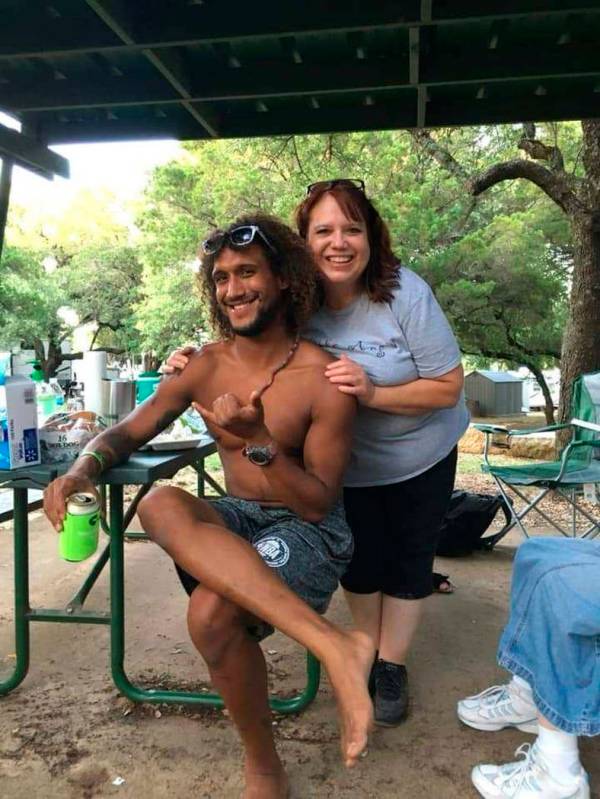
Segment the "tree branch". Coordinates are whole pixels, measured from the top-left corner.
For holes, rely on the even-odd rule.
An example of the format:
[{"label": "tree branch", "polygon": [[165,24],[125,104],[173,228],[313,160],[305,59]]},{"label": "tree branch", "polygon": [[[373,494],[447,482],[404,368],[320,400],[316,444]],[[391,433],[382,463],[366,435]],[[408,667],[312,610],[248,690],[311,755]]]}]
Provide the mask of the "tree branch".
[{"label": "tree branch", "polygon": [[443,147],[437,142],[433,138],[429,132],[425,130],[411,130],[410,134],[419,147],[420,147],[444,169],[462,182],[469,183],[470,176],[461,164]]},{"label": "tree branch", "polygon": [[556,173],[564,173],[564,159],[561,150],[556,146],[549,146],[538,140],[532,137],[523,136],[517,146],[535,160],[543,160],[549,162],[551,170]]},{"label": "tree branch", "polygon": [[310,182],[310,178],[306,173],[302,164],[299,154],[297,146],[296,137],[292,137],[293,153],[300,172],[303,176],[307,182]]},{"label": "tree branch", "polygon": [[513,159],[493,165],[469,181],[469,188],[473,195],[477,196],[498,183],[508,180],[519,179],[526,179],[535,184],[567,214],[571,216],[582,212],[586,213],[590,210],[586,208],[569,186],[566,176],[558,175],[537,163],[524,159]]},{"label": "tree branch", "polygon": [[92,340],[90,344],[90,350],[93,350],[97,338],[102,328],[103,327],[99,324],[94,333]]}]

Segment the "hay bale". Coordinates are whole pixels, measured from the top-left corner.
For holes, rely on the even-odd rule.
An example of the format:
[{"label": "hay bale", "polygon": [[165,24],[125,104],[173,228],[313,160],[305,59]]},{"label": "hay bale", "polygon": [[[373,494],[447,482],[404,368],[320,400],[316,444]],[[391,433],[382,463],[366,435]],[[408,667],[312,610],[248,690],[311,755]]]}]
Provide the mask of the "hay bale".
[{"label": "hay bale", "polygon": [[512,437],[510,440],[510,454],[515,457],[539,460],[554,460],[556,456],[555,451],[555,437],[528,436],[526,437]]},{"label": "hay bale", "polygon": [[483,433],[471,426],[470,425],[458,443],[458,451],[462,453],[477,454],[483,454],[485,437]]},{"label": "hay bale", "polygon": [[[493,454],[509,455],[516,458],[523,458],[539,460],[555,460],[555,445],[554,438],[543,436],[511,437],[508,441],[508,448],[506,438],[503,434],[493,435],[489,452]],[[458,443],[458,451],[462,453],[477,454],[482,454],[484,450],[485,434],[471,426],[467,430]]]},{"label": "hay bale", "polygon": [[[483,454],[485,442],[485,434],[472,426],[469,427],[458,443],[458,451],[463,453],[476,454]],[[489,451],[490,453],[507,455],[506,436],[503,434],[493,434]]]}]

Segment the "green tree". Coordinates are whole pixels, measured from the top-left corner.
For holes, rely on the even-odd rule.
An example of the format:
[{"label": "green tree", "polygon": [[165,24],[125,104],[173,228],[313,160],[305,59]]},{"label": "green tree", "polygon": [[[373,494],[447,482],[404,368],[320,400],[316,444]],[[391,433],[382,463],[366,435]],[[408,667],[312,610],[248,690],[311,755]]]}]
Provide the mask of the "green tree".
[{"label": "green tree", "polygon": [[[65,303],[61,285],[55,274],[44,267],[42,254],[5,246],[0,264],[0,306],[2,310],[0,321],[0,339],[4,347],[21,342],[35,350],[36,357],[42,364],[46,377],[52,376],[60,362],[60,345],[72,332],[72,327],[60,312]],[[44,347],[44,340],[48,341],[48,354]]]},{"label": "green tree", "polygon": [[554,423],[553,400],[541,369],[559,364],[562,333],[567,313],[567,270],[555,251],[548,244],[542,232],[533,222],[533,212],[497,218],[487,226],[466,236],[430,257],[422,270],[434,289],[460,341],[463,353],[490,361],[502,361],[509,367],[526,366],[535,377],[543,391],[546,403],[545,411],[548,423]]},{"label": "green tree", "polygon": [[[217,142],[187,145],[182,160],[157,169],[146,191],[146,205],[139,221],[144,233],[144,256],[159,273],[163,266],[193,258],[199,241],[211,226],[224,224],[243,211],[255,209],[273,213],[291,221],[292,211],[311,181],[342,176],[361,177],[389,225],[395,249],[403,262],[427,275],[456,328],[463,350],[493,360],[504,360],[508,365],[527,364],[539,380],[547,397],[547,414],[553,413],[550,395],[540,368],[557,362],[570,255],[568,228],[557,209],[529,184],[513,183],[508,191],[491,193],[480,200],[464,189],[469,176],[512,154],[517,133],[513,127],[484,127],[475,129],[446,130],[416,139],[401,131]],[[162,285],[155,313],[183,332],[182,341],[194,335],[192,320],[185,320],[186,309],[174,306],[166,285]],[[536,307],[525,302],[527,282],[536,287]],[[570,137],[573,151],[577,143],[576,128],[567,126],[565,136]],[[508,311],[505,304],[514,296],[515,306]],[[159,310],[164,303],[170,309],[165,315]],[[512,292],[511,280],[521,291]],[[485,301],[485,314],[478,306]]]},{"label": "green tree", "polygon": [[[600,283],[598,277],[600,261],[600,120],[584,120],[579,124],[525,124],[519,129],[512,127],[513,147],[512,157],[503,160],[493,159],[483,170],[473,171],[466,167],[451,149],[435,135],[422,131],[413,134],[418,145],[447,172],[459,180],[471,196],[475,205],[479,197],[500,183],[508,182],[508,190],[491,192],[497,199],[507,191],[509,196],[515,193],[513,181],[521,181],[542,191],[552,202],[568,225],[571,239],[572,269],[570,277],[571,288],[568,313],[561,351],[561,385],[560,420],[568,418],[572,384],[579,374],[600,369]],[[514,148],[524,153],[523,157],[514,157]]]},{"label": "green tree", "polygon": [[145,359],[145,367],[155,369],[170,351],[184,342],[199,342],[207,339],[205,316],[196,283],[196,277],[189,263],[176,263],[162,268],[147,264],[144,268],[140,298],[135,309],[135,321],[142,348],[146,354]]},{"label": "green tree", "polygon": [[[131,248],[125,247],[85,249],[61,264],[50,256],[6,246],[0,265],[1,286],[0,303],[2,314],[0,321],[0,339],[5,346],[19,342],[34,349],[46,377],[53,376],[62,361],[80,358],[82,353],[62,354],[62,343],[71,337],[76,326],[89,322],[97,323],[97,336],[104,335],[103,348],[116,353],[137,347],[137,334],[133,321],[133,303],[137,300],[141,266]],[[69,311],[76,311],[76,320]]]},{"label": "green tree", "polygon": [[61,283],[69,305],[79,314],[80,324],[92,323],[97,327],[89,348],[101,345],[135,352],[139,351],[140,343],[133,310],[140,297],[140,286],[142,275],[142,266],[137,250],[129,245],[123,244],[111,245],[95,244],[77,252],[60,272]]},{"label": "green tree", "polygon": [[0,334],[6,341],[21,342],[34,349],[47,378],[54,375],[61,361],[81,357],[81,352],[63,356],[61,350],[63,342],[71,338],[76,325],[91,323],[97,326],[91,346],[119,353],[139,349],[139,342],[133,312],[140,288],[142,266],[136,251],[129,243],[131,224],[111,193],[80,191],[64,211],[42,216],[25,208],[13,207],[9,219],[8,237],[11,245],[1,263],[11,265],[3,285],[3,294],[12,298],[5,305],[5,317]]}]

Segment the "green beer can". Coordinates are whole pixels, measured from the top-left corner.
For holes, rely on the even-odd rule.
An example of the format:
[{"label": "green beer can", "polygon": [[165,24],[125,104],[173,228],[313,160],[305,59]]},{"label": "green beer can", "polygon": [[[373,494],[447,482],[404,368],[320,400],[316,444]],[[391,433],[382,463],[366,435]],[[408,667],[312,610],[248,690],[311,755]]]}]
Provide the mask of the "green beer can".
[{"label": "green beer can", "polygon": [[67,512],[63,524],[63,529],[59,536],[59,554],[65,560],[75,562],[82,561],[94,554],[97,548],[98,543],[99,521],[100,517],[98,500],[93,494],[85,493],[77,493],[68,498],[66,508]]}]

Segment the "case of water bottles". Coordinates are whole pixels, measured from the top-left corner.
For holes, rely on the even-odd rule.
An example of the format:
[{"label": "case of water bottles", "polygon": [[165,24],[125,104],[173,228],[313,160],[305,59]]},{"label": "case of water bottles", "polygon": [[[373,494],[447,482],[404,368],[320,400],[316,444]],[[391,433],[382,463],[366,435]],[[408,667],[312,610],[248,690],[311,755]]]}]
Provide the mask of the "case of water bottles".
[{"label": "case of water bottles", "polygon": [[12,469],[40,464],[40,454],[35,387],[33,382],[28,378],[20,376],[7,377],[2,373],[0,377],[0,469]]}]

